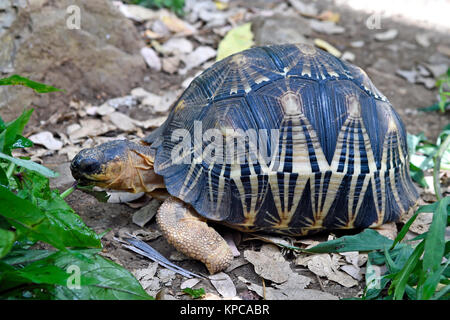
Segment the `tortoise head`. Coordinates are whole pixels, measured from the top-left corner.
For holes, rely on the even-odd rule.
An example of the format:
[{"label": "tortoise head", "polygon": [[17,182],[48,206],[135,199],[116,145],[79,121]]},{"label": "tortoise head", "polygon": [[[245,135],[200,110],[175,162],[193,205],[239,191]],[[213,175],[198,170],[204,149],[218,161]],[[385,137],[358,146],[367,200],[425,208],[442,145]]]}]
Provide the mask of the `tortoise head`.
[{"label": "tortoise head", "polygon": [[109,189],[126,191],[131,192],[150,192],[157,188],[164,188],[163,178],[153,172],[154,150],[148,146],[139,144],[126,140],[116,140],[99,145],[96,147],[81,150],[73,159],[70,166],[73,177],[77,180],[80,185],[94,185]]}]

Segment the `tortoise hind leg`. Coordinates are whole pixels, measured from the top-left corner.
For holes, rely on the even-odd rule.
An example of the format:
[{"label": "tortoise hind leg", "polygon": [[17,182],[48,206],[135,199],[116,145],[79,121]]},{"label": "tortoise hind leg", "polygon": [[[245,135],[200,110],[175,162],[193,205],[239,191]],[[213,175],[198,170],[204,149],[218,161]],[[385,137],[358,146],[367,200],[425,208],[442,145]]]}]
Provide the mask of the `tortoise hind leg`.
[{"label": "tortoise hind leg", "polygon": [[174,246],[177,250],[190,257],[204,263],[211,274],[218,272],[227,268],[230,264],[233,258],[231,250],[225,240],[212,228],[208,226],[204,218],[198,215],[189,205],[174,197],[169,197],[160,207],[156,217],[158,226],[169,243]]}]

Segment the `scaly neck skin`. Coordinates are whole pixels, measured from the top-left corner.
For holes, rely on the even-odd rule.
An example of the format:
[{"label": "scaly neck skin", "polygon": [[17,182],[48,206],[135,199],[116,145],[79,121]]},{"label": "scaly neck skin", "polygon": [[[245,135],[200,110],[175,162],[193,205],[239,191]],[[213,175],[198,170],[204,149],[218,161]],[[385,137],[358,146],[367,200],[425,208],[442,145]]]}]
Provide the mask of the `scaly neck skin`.
[{"label": "scaly neck skin", "polygon": [[[141,150],[141,148],[137,148],[128,150],[127,154],[122,161],[110,164],[106,170],[106,175],[115,177],[115,178],[105,183],[104,187],[111,189],[126,191],[134,193],[144,192],[149,193],[156,189],[165,188],[163,177],[155,173],[153,169],[154,159],[152,155],[146,150]],[[150,147],[142,146],[142,149]]]}]

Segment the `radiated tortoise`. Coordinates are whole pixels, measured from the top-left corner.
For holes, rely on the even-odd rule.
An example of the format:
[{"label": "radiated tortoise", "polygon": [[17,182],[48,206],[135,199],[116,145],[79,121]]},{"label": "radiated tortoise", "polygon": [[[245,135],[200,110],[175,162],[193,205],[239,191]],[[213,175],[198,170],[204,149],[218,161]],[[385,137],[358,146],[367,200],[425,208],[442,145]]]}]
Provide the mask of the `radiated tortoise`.
[{"label": "radiated tortoise", "polygon": [[138,144],[124,139],[106,143],[94,148],[82,150],[71,162],[72,175],[81,183],[96,185],[111,189],[150,193],[165,188],[170,195],[157,212],[157,222],[164,236],[179,251],[206,264],[209,271],[213,273],[227,268],[233,257],[224,239],[205,221],[216,221],[244,231],[276,232],[292,235],[302,235],[323,230],[376,227],[397,220],[417,202],[418,194],[410,177],[405,128],[400,118],[384,95],[377,90],[363,70],[311,46],[290,44],[256,47],[230,56],[218,62],[196,77],[173,106],[165,123]]}]

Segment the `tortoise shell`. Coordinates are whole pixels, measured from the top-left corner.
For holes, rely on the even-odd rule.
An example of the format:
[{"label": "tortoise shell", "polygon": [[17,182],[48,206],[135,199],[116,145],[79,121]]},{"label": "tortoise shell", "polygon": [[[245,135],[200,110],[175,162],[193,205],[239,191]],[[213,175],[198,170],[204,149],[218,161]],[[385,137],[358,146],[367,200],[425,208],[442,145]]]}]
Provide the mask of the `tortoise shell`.
[{"label": "tortoise shell", "polygon": [[145,140],[156,150],[154,169],[157,174],[162,175],[169,193],[192,205],[201,216],[245,230],[303,234],[324,229],[364,228],[398,220],[400,216],[416,203],[418,193],[410,178],[405,127],[387,99],[377,90],[363,70],[312,46],[302,45],[277,45],[253,48],[233,55],[218,62],[195,78],[172,108],[166,122]]}]

